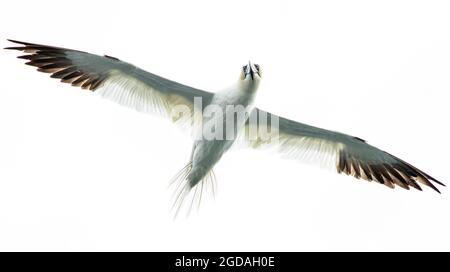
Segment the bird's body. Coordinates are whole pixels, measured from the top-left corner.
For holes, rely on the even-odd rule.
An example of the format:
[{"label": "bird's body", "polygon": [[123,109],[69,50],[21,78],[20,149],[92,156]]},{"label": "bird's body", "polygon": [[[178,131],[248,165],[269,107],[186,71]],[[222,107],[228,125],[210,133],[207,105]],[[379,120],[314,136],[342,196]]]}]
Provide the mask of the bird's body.
[{"label": "bird's body", "polygon": [[[223,154],[229,150],[244,127],[250,113],[253,109],[253,104],[259,82],[254,80],[248,80],[239,82],[224,90],[215,94],[210,104],[206,106],[212,114],[203,114],[202,119],[202,125],[200,126],[193,146],[191,159],[192,167],[191,171],[187,178],[191,187],[194,187],[213,167],[221,158]],[[234,122],[229,122],[231,117]]]},{"label": "bird's body", "polygon": [[275,147],[278,152],[296,159],[316,162],[330,166],[337,172],[386,185],[391,188],[398,186],[409,190],[410,186],[421,191],[419,183],[440,192],[433,183],[443,185],[442,183],[410,164],[382,150],[370,145],[360,138],[300,123],[265,111],[253,106],[261,76],[260,65],[250,63],[242,68],[239,80],[229,88],[217,93],[213,93],[190,87],[152,74],[113,57],[96,55],[70,49],[10,40],[21,45],[7,48],[21,51],[26,54],[18,57],[29,61],[25,64],[37,67],[39,71],[48,73],[66,83],[88,89],[118,103],[146,113],[155,113],[193,129],[195,137],[189,162],[174,179],[176,185],[175,204],[180,208],[188,194],[200,201],[204,185],[209,186],[215,179],[212,170],[237,139],[239,134],[243,134],[243,142],[253,149],[268,146]]}]

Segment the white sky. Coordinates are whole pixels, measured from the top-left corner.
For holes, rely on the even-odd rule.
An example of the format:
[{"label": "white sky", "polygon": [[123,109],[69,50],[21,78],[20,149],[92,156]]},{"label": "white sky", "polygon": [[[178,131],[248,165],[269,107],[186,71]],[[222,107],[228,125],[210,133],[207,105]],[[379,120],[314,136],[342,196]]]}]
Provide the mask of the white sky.
[{"label": "white sky", "polygon": [[[214,169],[219,183],[219,194],[215,201],[205,201],[198,213],[173,221],[170,212],[170,191],[167,187],[169,180],[187,162],[191,147],[190,139],[166,120],[142,114],[95,97],[90,93],[59,82],[22,64],[15,52],[1,51],[0,56],[1,89],[0,94],[0,250],[232,250],[310,251],[318,250],[450,250],[449,191],[443,187],[441,196],[426,187],[424,192],[388,189],[384,186],[357,180],[253,150],[240,150],[227,153]],[[5,2],[0,10],[0,46],[9,46],[5,39],[9,38],[65,47],[114,56],[154,73],[188,85],[211,91],[220,90],[237,79],[241,68],[249,59],[262,65],[263,77],[257,100],[258,107],[298,121],[355,135],[413,164],[447,184],[450,180],[447,170],[450,132],[448,124],[450,81],[450,3],[446,1],[301,1],[224,1],[220,4],[209,1],[79,1],[66,6],[44,0]]]}]

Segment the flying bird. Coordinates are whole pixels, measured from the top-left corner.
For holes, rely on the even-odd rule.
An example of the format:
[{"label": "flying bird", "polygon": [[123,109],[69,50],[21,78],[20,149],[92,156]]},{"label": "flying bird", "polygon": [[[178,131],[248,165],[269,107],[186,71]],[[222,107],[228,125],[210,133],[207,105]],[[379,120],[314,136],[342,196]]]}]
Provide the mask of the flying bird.
[{"label": "flying bird", "polygon": [[[18,46],[4,48],[22,51],[26,54],[17,57],[28,61],[25,64],[37,67],[39,72],[50,73],[52,78],[57,78],[66,83],[89,90],[111,100],[142,112],[157,114],[191,130],[195,136],[189,162],[173,179],[175,185],[174,204],[178,211],[188,195],[192,197],[191,204],[195,201],[200,203],[203,190],[215,191],[215,176],[212,169],[235,142],[239,141],[252,148],[258,149],[269,147],[289,157],[329,165],[338,173],[343,173],[359,179],[376,182],[392,188],[398,186],[407,190],[411,187],[422,190],[419,184],[427,186],[439,192],[435,184],[445,185],[421,170],[399,158],[369,144],[360,138],[303,124],[265,111],[254,106],[254,101],[262,75],[260,65],[249,62],[241,68],[239,79],[229,87],[219,92],[214,93],[183,85],[148,72],[128,63],[107,55],[101,56],[75,50],[12,40],[8,40]],[[228,124],[228,116],[232,116],[232,125]],[[236,111],[237,106],[241,106],[242,111]],[[208,107],[213,109],[206,115]]]}]

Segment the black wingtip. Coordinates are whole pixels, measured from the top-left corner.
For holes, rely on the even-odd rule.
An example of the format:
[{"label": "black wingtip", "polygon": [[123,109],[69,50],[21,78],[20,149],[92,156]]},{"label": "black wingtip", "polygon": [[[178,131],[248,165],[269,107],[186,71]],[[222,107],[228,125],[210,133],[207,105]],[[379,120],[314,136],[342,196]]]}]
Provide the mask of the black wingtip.
[{"label": "black wingtip", "polygon": [[20,50],[20,51],[24,49],[24,47],[6,47],[3,49],[8,50]]},{"label": "black wingtip", "polygon": [[6,47],[3,49],[12,50],[23,50],[28,46],[34,46],[35,44],[20,41],[11,39],[7,39],[7,41],[21,45],[24,45],[22,46],[18,46]]},{"label": "black wingtip", "polygon": [[447,186],[443,183],[430,176],[427,174],[426,175],[427,177],[436,183],[442,186],[446,187]]},{"label": "black wingtip", "polygon": [[[13,47],[5,47],[2,49],[9,50],[22,50],[20,49],[24,47],[11,46]],[[9,39],[7,39],[7,41],[20,44],[24,44],[20,42],[15,40]]]},{"label": "black wingtip", "polygon": [[7,39],[7,41],[19,44],[26,45],[31,44],[29,43],[20,41],[11,39]]},{"label": "black wingtip", "polygon": [[428,182],[432,185],[429,186],[439,193],[441,193],[437,188],[432,182],[434,182],[444,187],[445,187],[447,186],[443,183],[439,181],[425,173],[423,173],[426,177],[427,178],[430,180],[432,180]]},{"label": "black wingtip", "polygon": [[434,183],[433,185],[430,181],[429,183],[431,183],[427,185],[430,187],[434,190],[440,194],[441,194],[441,193],[437,187],[435,185],[434,187]]},{"label": "black wingtip", "polygon": [[22,56],[17,56],[18,59],[22,59],[29,60],[32,58],[32,55],[20,55]]}]

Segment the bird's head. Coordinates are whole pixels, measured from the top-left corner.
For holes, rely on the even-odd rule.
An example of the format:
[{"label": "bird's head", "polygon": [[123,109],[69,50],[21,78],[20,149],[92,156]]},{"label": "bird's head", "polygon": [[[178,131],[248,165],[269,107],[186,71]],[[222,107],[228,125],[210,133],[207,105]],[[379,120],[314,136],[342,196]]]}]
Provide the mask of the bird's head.
[{"label": "bird's head", "polygon": [[249,60],[248,64],[243,66],[241,72],[240,79],[241,83],[246,85],[251,88],[256,90],[256,89],[259,84],[260,79],[261,81],[261,70],[259,65],[257,64],[252,64]]}]

